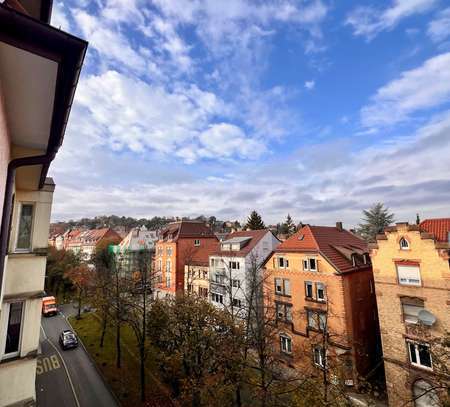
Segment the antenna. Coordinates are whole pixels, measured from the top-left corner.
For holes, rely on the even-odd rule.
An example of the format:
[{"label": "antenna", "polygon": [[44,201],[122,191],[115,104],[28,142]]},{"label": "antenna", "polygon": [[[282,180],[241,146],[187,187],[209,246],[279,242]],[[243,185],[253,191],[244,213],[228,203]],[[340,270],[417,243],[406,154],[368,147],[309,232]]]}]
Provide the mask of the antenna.
[{"label": "antenna", "polygon": [[436,317],[429,311],[424,309],[424,310],[419,311],[418,316],[418,320],[423,324],[427,326],[432,326],[436,321]]}]

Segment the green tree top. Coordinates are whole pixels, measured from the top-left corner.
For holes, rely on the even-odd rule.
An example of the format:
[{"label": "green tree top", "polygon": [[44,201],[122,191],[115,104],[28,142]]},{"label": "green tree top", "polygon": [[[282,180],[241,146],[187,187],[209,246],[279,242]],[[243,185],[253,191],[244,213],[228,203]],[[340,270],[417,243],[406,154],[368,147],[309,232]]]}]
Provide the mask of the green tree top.
[{"label": "green tree top", "polygon": [[285,222],[281,224],[279,229],[280,233],[281,233],[289,237],[294,234],[297,230],[297,228],[291,216],[288,214],[286,219]]},{"label": "green tree top", "polygon": [[388,226],[394,222],[394,214],[389,212],[389,208],[384,207],[384,203],[377,203],[367,210],[363,210],[363,215],[362,222],[358,228],[358,233],[367,241],[376,241],[376,235],[383,232],[384,228]]},{"label": "green tree top", "polygon": [[254,210],[253,210],[248,218],[247,222],[244,229],[255,230],[265,229],[265,225],[260,215]]}]

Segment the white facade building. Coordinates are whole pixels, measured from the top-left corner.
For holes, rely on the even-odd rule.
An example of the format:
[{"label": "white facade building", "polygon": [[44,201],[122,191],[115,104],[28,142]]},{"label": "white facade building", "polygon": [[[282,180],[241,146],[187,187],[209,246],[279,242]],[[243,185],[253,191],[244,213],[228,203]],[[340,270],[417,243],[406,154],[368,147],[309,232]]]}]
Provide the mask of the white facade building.
[{"label": "white facade building", "polygon": [[231,233],[228,237],[219,244],[219,249],[209,257],[210,293],[209,299],[212,304],[222,308],[233,309],[234,314],[242,312],[248,304],[248,300],[250,292],[250,282],[254,273],[262,273],[260,266],[272,252],[280,242],[270,231],[266,230],[247,231],[243,231]]}]

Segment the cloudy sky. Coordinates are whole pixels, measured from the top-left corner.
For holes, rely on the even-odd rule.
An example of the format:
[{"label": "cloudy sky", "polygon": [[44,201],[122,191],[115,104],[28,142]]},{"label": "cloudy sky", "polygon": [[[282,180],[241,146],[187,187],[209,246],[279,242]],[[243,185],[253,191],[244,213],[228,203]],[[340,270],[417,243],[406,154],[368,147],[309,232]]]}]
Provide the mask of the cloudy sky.
[{"label": "cloudy sky", "polygon": [[450,216],[450,6],[446,0],[397,0],[357,2],[330,0],[141,0],[54,0],[52,24],[90,41],[64,144],[50,171],[58,186],[54,198],[53,221],[105,214],[127,215],[140,217],[213,215],[222,219],[244,220],[252,208],[260,212],[267,223],[277,223],[290,213],[296,221],[329,225],[340,219],[348,226],[358,224],[362,210],[376,202],[385,202],[400,220],[414,220],[417,212],[423,217]]}]

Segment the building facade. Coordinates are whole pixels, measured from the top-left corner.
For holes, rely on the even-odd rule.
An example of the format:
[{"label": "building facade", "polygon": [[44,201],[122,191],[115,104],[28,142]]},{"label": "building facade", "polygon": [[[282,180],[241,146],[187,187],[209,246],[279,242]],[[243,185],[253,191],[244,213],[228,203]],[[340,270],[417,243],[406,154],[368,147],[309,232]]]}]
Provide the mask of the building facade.
[{"label": "building facade", "polygon": [[121,242],[121,236],[111,228],[103,228],[99,229],[95,229],[85,230],[73,235],[67,242],[64,249],[72,251],[75,253],[80,253],[84,261],[89,261],[94,253],[97,247],[105,247],[109,245],[115,245]]},{"label": "building facade", "polygon": [[218,240],[212,230],[203,221],[194,221],[182,220],[168,225],[161,233],[160,238],[156,244],[154,268],[158,274],[159,280],[155,291],[156,297],[163,297],[183,293],[185,288],[185,266],[207,261],[209,253],[216,248]]},{"label": "building facade", "polygon": [[243,312],[248,305],[252,279],[259,278],[261,264],[264,262],[280,242],[269,230],[240,231],[229,234],[225,239],[220,242],[216,251],[209,256],[210,296],[210,300],[212,304],[220,308],[232,308],[238,312]]},{"label": "building facade", "polygon": [[365,375],[376,365],[379,353],[377,313],[372,271],[366,243],[355,235],[343,229],[342,224],[338,223],[336,227],[311,226],[307,225],[278,246],[265,264],[266,282],[265,288],[267,305],[273,307],[275,320],[279,332],[278,344],[281,358],[290,367],[298,368],[312,375],[321,375],[324,367],[330,367],[331,380],[337,380],[348,386],[356,385],[360,377]]},{"label": "building facade", "polygon": [[43,296],[50,217],[54,184],[47,174],[49,166],[61,145],[80,71],[87,46],[86,42],[49,26],[52,2],[44,0],[31,2],[18,0],[7,1],[0,3],[0,208],[2,212],[0,236],[0,406],[34,404],[35,400],[35,381],[41,317],[41,300]]},{"label": "building facade", "polygon": [[427,219],[419,225],[411,225],[397,222],[396,226],[387,228],[383,234],[377,236],[377,242],[371,246],[371,256],[373,265],[388,396],[390,406],[440,406],[444,404],[438,400],[443,397],[444,388],[449,385],[448,367],[450,363],[448,345],[445,352],[441,342],[450,331],[450,280],[449,255],[450,219]]}]

